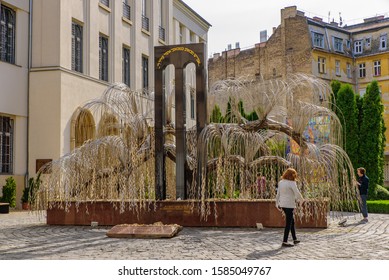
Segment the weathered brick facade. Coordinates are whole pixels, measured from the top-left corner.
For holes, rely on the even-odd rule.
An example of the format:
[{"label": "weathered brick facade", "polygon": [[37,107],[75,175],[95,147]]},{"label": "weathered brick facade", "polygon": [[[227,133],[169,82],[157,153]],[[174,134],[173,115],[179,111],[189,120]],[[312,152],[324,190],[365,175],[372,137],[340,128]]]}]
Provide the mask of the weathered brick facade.
[{"label": "weathered brick facade", "polygon": [[244,50],[234,49],[217,54],[208,61],[208,72],[210,85],[219,80],[234,78],[246,77],[256,79],[261,78],[265,79],[279,78],[283,78],[289,73],[294,73],[298,72],[312,74],[312,49],[310,36],[306,17],[294,7],[289,7],[281,11],[282,20],[280,26],[274,32],[267,42],[256,44],[254,48]]}]

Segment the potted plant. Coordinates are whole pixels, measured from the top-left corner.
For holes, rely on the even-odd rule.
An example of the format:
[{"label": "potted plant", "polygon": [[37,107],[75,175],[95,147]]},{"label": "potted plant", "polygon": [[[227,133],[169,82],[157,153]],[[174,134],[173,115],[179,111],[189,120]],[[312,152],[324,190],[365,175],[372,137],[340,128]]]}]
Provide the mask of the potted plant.
[{"label": "potted plant", "polygon": [[10,177],[6,179],[6,183],[2,190],[2,196],[0,206],[0,213],[9,213],[9,207],[14,208],[16,205],[16,183],[13,177]]},{"label": "potted plant", "polygon": [[23,189],[23,193],[21,199],[22,205],[22,209],[25,210],[29,210],[30,208],[30,197],[31,187],[34,183],[34,178],[30,178],[28,181],[28,185]]},{"label": "potted plant", "polygon": [[36,179],[36,181],[34,178],[30,178],[28,181],[28,185],[24,188],[22,198],[21,196],[22,208],[24,210],[30,210],[30,205],[34,200],[35,196],[35,192],[38,187],[39,189],[40,179],[40,173]]}]

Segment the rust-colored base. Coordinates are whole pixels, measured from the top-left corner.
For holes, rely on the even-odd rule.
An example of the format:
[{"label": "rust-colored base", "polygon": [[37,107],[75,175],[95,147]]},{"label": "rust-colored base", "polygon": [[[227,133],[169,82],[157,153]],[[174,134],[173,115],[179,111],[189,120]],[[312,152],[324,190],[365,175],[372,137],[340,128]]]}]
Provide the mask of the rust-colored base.
[{"label": "rust-colored base", "polygon": [[[176,201],[158,201],[154,203],[145,204],[147,209],[141,209],[133,207],[130,211],[127,203],[125,212],[120,213],[119,203],[115,204],[110,202],[81,202],[76,210],[75,203],[71,203],[68,213],[58,207],[53,207],[47,210],[47,224],[54,225],[91,225],[92,221],[97,222],[101,226],[109,226],[121,224],[152,224],[159,221],[165,224],[177,224],[182,226],[197,227],[256,227],[256,223],[261,223],[265,227],[284,227],[285,223],[285,219],[277,209],[274,200],[264,200],[242,201],[216,201],[209,204],[209,209],[210,213],[204,220],[200,217],[200,202]],[[300,220],[296,218],[296,227],[301,228],[327,228],[328,224],[328,207],[315,207],[315,204],[320,202],[309,201],[304,203],[304,207],[323,209],[321,214],[319,213],[307,219]]]}]

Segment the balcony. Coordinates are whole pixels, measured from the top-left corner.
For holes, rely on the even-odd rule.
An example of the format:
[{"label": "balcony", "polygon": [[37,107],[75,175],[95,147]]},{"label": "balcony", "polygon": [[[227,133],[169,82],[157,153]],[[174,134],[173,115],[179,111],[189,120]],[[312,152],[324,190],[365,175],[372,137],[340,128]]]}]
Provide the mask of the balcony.
[{"label": "balcony", "polygon": [[131,7],[127,4],[123,2],[123,17],[129,20],[131,20]]},{"label": "balcony", "polygon": [[150,31],[149,28],[149,18],[144,15],[142,15],[142,29],[147,30],[145,31]]},{"label": "balcony", "polygon": [[164,42],[165,40],[165,29],[163,27],[159,26],[159,39],[163,40]]}]

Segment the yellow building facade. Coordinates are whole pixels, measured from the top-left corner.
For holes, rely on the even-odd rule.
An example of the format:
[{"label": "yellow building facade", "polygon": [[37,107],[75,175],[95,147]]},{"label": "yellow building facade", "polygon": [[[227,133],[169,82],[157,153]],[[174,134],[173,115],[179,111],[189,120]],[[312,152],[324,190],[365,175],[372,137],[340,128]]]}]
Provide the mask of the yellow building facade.
[{"label": "yellow building facade", "polygon": [[[208,60],[209,80],[210,85],[217,81],[229,78],[250,77],[254,79],[265,79],[284,78],[293,73],[304,73],[318,77],[330,83],[333,79],[344,83],[351,84],[357,94],[364,95],[367,86],[372,80],[377,80],[379,84],[385,109],[384,116],[386,127],[389,128],[389,52],[388,42],[389,34],[389,18],[382,16],[364,19],[362,23],[349,26],[334,22],[327,23],[318,17],[309,18],[294,5],[281,10],[281,22],[279,26],[273,29],[273,34],[259,43],[253,48],[241,50],[239,47],[215,54]],[[385,174],[385,181],[389,181],[389,129],[385,132],[387,141],[385,152],[386,157]]]}]

